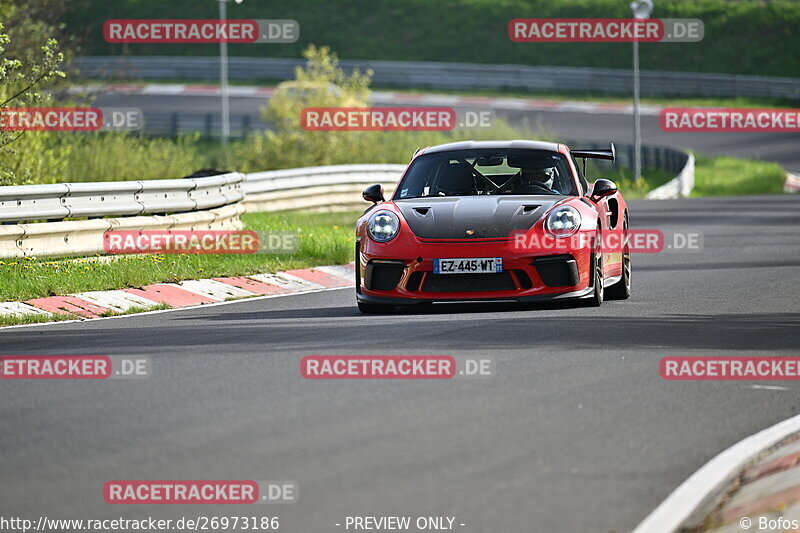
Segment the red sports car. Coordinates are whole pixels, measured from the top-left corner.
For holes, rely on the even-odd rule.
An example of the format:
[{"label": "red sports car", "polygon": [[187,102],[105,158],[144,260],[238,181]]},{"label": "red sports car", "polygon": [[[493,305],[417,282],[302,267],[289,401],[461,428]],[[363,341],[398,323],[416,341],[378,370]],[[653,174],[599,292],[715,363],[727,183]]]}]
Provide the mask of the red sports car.
[{"label": "red sports car", "polygon": [[598,179],[590,187],[576,159],[596,158],[614,161],[614,145],[607,150],[572,150],[560,143],[517,140],[513,141],[456,142],[417,151],[389,201],[385,201],[380,184],[365,189],[363,197],[375,204],[357,221],[356,292],[359,309],[366,313],[390,312],[397,306],[459,301],[513,300],[529,302],[575,299],[597,307],[606,299],[626,299],[630,296],[631,273],[627,205],[613,181]]}]

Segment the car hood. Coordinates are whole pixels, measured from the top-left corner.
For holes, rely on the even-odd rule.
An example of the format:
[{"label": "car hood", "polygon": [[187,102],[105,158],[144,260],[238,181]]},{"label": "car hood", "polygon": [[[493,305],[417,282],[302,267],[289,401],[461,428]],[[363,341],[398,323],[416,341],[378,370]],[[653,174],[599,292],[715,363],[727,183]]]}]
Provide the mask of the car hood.
[{"label": "car hood", "polygon": [[547,195],[527,195],[523,196],[474,196],[452,197],[432,197],[398,200],[394,202],[401,212],[412,231],[417,237],[425,239],[473,239],[507,237],[514,231],[527,230],[537,221],[554,205],[567,197]]}]

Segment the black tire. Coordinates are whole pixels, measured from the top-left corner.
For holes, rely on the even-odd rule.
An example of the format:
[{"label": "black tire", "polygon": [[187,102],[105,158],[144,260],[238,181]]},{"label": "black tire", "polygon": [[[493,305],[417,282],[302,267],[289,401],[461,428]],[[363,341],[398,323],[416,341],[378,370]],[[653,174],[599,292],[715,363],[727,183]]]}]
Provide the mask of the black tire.
[{"label": "black tire", "polygon": [[367,314],[381,314],[390,313],[394,310],[394,306],[388,305],[376,304],[372,304],[368,303],[358,302],[358,308],[362,313]]},{"label": "black tire", "polygon": [[610,300],[624,300],[629,298],[631,294],[631,257],[630,246],[628,240],[628,221],[626,216],[624,223],[624,233],[626,245],[622,255],[622,275],[619,281],[606,289],[606,298]]},{"label": "black tire", "polygon": [[591,295],[585,302],[588,307],[600,307],[604,300],[604,288],[603,284],[604,280],[603,271],[602,248],[602,239],[601,228],[598,226],[596,234],[595,247],[592,259],[592,263],[594,271],[593,276],[593,291]]},{"label": "black tire", "polygon": [[591,297],[586,300],[587,305],[590,307],[600,307],[604,300],[603,274],[602,255],[598,253],[595,255],[594,264],[594,270],[593,291]]}]

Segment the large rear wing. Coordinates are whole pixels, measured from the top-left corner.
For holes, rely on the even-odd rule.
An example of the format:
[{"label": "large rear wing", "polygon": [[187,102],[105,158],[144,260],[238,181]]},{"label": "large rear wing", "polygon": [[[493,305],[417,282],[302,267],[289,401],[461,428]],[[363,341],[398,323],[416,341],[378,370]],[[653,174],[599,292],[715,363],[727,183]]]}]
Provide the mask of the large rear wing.
[{"label": "large rear wing", "polygon": [[608,150],[601,149],[581,150],[570,150],[570,152],[574,157],[583,159],[583,174],[586,175],[586,159],[591,158],[609,160],[614,163],[616,156],[615,146],[612,141]]},{"label": "large rear wing", "polygon": [[594,158],[614,161],[616,157],[615,144],[612,142],[609,149],[575,150],[570,150],[572,155],[577,158]]}]

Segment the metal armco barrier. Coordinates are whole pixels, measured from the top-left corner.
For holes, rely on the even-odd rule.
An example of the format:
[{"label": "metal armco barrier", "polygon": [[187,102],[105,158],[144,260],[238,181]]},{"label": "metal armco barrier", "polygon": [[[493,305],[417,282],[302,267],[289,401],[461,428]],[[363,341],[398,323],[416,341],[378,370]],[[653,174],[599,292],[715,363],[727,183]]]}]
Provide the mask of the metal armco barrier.
[{"label": "metal armco barrier", "polygon": [[244,197],[242,183],[245,177],[240,173],[232,173],[212,177],[120,182],[96,182],[0,187],[0,223],[42,220],[49,221],[83,217],[95,218],[149,214],[175,213],[201,210],[228,205],[241,201]]},{"label": "metal armco barrier", "polygon": [[[1,258],[33,256],[37,257],[90,255],[104,253],[103,236],[107,230],[133,230],[236,229],[242,227],[238,217],[244,212],[243,173],[231,173],[212,177],[119,182],[96,182],[0,187],[0,254]],[[38,223],[19,222],[46,220]],[[64,220],[82,218],[89,220]]]},{"label": "metal armco barrier", "polygon": [[[372,68],[374,84],[380,86],[447,89],[499,89],[553,91],[586,91],[611,94],[629,94],[632,86],[632,72],[626,69],[617,69],[457,63],[356,60],[343,60],[340,64],[346,70]],[[800,101],[800,79],[762,76],[656,71],[641,71],[641,93],[650,96],[668,96],[675,95],[776,98]],[[89,79],[152,80],[188,80],[217,81],[219,74],[219,63],[216,57],[124,56],[91,56],[75,58],[70,66],[81,77]],[[254,81],[294,79],[294,68],[305,63],[300,59],[233,57],[229,61],[229,79]]]},{"label": "metal armco barrier", "polygon": [[[381,183],[389,187],[386,191],[387,198],[407,166],[395,164],[362,164],[299,168],[243,174],[233,173],[203,178],[116,182],[102,182],[0,187],[0,254],[0,258],[74,256],[104,253],[103,236],[109,230],[220,230],[241,228],[240,215],[246,211],[275,211],[293,209],[328,209],[365,206],[360,194],[367,184]],[[644,168],[656,166],[679,173],[673,180],[651,193],[652,198],[671,198],[688,195],[694,182],[694,159],[691,155],[672,148],[646,147],[645,153],[652,154]],[[629,151],[624,144],[619,149],[619,158],[624,163]],[[590,143],[572,143],[583,148],[594,148]],[[19,223],[46,219],[49,222]],[[87,217],[89,220],[64,220]]]},{"label": "metal armco barrier", "polygon": [[250,211],[273,211],[304,208],[340,207],[364,204],[360,194],[366,186],[375,183],[381,183],[389,187],[385,192],[387,196],[392,192],[392,188],[400,178],[407,165],[396,164],[366,164],[362,165],[340,165],[268,171],[248,174],[244,187],[246,194],[245,204]]}]

